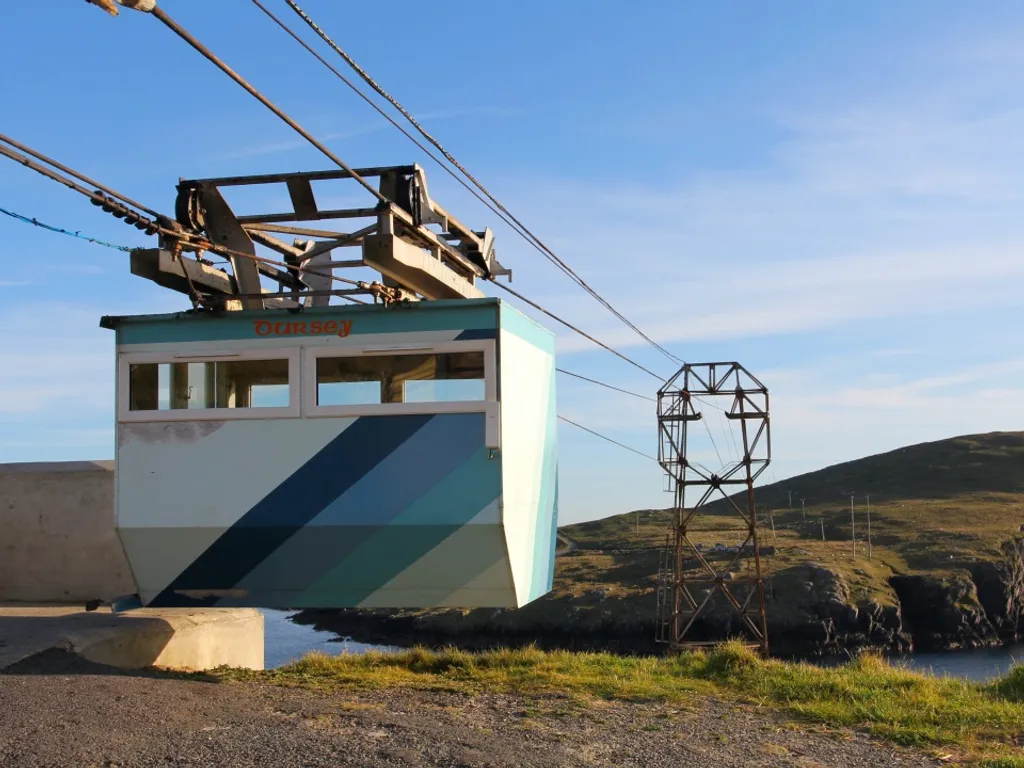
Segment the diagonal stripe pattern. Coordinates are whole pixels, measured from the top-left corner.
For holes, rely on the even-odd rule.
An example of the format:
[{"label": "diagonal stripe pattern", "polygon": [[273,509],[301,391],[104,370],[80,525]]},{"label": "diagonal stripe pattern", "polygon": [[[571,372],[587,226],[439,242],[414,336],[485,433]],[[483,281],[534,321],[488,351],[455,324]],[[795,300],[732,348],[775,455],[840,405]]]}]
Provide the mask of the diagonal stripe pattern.
[{"label": "diagonal stripe pattern", "polygon": [[221,536],[174,580],[151,604],[157,607],[216,605],[216,596],[196,597],[181,594],[182,591],[234,588],[256,567],[306,525],[327,506],[355,484],[432,419],[435,415],[401,415],[382,419],[360,418],[277,487]]}]

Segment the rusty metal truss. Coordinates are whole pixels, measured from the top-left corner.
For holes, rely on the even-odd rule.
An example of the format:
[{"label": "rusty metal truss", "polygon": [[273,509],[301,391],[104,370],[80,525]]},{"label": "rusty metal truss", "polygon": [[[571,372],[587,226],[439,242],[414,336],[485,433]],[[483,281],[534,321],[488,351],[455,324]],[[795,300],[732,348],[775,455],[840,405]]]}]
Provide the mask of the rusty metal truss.
[{"label": "rusty metal truss", "polygon": [[[492,230],[473,231],[430,198],[424,171],[417,165],[384,167],[183,180],[178,185],[173,232],[161,233],[159,248],[133,252],[132,272],[176,291],[228,298],[235,309],[326,305],[332,296],[368,295],[406,300],[483,297],[476,281],[512,274],[497,261]],[[378,179],[378,197],[371,206],[323,207],[317,199],[349,199],[350,191],[332,188],[333,182],[354,179]],[[201,236],[227,253],[227,264],[213,265],[209,260],[182,257],[182,251],[202,250],[190,245],[189,236]],[[228,199],[288,199],[287,211],[241,213],[228,203]],[[353,270],[364,266],[382,275],[382,283],[341,279],[355,288],[339,288],[335,285],[341,270]],[[359,248],[358,258],[334,259],[331,253],[340,248]],[[257,246],[274,252],[271,259],[258,255]],[[343,229],[335,222],[346,221]]]},{"label": "rusty metal truss", "polygon": [[[658,392],[659,462],[668,475],[674,494],[674,518],[670,544],[662,563],[658,600],[659,614],[657,640],[676,650],[706,643],[699,640],[700,620],[708,617],[718,594],[730,605],[750,643],[767,655],[768,643],[761,556],[753,484],[771,461],[768,389],[738,362],[685,364]],[[742,437],[742,456],[713,473],[689,458],[689,428],[704,419],[703,407],[722,407],[725,418],[736,424]],[[696,524],[711,520],[720,524],[724,517],[739,521],[743,540],[723,566],[691,538]],[[752,560],[753,567],[732,572],[741,560]]]}]

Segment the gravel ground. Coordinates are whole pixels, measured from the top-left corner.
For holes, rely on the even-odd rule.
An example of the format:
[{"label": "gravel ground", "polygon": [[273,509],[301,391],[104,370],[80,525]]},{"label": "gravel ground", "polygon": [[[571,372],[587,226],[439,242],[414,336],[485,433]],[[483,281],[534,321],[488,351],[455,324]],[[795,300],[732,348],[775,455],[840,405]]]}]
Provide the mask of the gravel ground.
[{"label": "gravel ground", "polygon": [[645,767],[818,766],[936,766],[937,760],[873,741],[860,734],[792,724],[769,713],[698,697],[685,707],[601,702],[581,706],[564,697],[525,698],[506,695],[388,690],[331,694],[247,683],[220,683],[143,674],[129,674],[85,662],[65,652],[48,651],[0,673],[0,767],[17,768],[32,766],[379,766],[553,766],[641,766]]}]

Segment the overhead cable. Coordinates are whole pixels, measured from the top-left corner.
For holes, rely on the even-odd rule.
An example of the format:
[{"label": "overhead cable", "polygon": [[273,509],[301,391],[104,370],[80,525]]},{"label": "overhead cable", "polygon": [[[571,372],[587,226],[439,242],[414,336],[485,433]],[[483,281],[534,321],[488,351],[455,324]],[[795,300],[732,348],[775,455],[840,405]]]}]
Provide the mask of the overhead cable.
[{"label": "overhead cable", "polygon": [[604,343],[535,302],[531,300],[504,284],[495,282],[494,284],[515,297],[559,323],[594,343],[642,371],[662,382],[663,378],[646,367]]},{"label": "overhead cable", "polygon": [[[172,19],[159,7],[144,8],[153,15],[198,52],[216,66],[333,162],[348,173],[385,205],[393,207],[389,200],[305,129],[261,93],[207,48],[196,38]],[[494,281],[498,286],[574,331],[659,380],[663,378],[559,317],[504,285]]]},{"label": "overhead cable", "polygon": [[[75,237],[99,245],[120,251],[130,253],[140,249],[137,247],[129,246],[112,243],[83,235],[77,231],[72,231],[42,222],[35,218],[26,216],[0,207],[0,213],[25,223],[53,232]],[[263,257],[233,251],[228,249],[229,254],[251,259],[258,262],[263,261],[274,265],[287,266],[285,263],[267,259]],[[350,296],[340,295],[340,297],[356,303],[366,303]],[[261,294],[265,298],[288,297],[284,294]],[[310,294],[327,293],[334,295],[339,295],[334,292],[314,292]],[[185,276],[191,285],[191,278],[186,271]],[[193,291],[198,294],[197,290],[192,287]]]},{"label": "overhead cable", "polygon": [[150,12],[166,26],[198,52],[214,64],[245,90],[323,154],[346,172],[382,203],[390,206],[391,202],[371,184],[332,152],[327,147],[248,82],[228,65],[200,42],[195,37],[167,15],[160,7],[154,6]]},{"label": "overhead cable", "polygon": [[517,230],[517,225],[469,183],[397,121],[317,52],[259,0],[251,0],[254,4],[294,40],[351,89],[383,118],[404,135],[451,177],[510,227]]},{"label": "overhead cable", "polygon": [[[685,362],[669,351],[645,333],[588,284],[585,280],[516,217],[472,174],[453,156],[392,96],[386,91],[348,54],[342,49],[292,0],[286,0],[287,4],[329,46],[377,93],[391,104],[428,141],[475,186],[518,226],[512,228],[603,306],[635,333],[672,361],[679,363]],[[261,7],[258,0],[252,0]]]},{"label": "overhead cable", "polygon": [[103,205],[107,200],[102,193],[90,190],[50,169],[35,162],[16,151],[0,146],[0,154],[9,158],[85,196],[94,202]]},{"label": "overhead cable", "polygon": [[5,209],[0,206],[0,213],[15,219],[49,231],[66,235],[81,239],[95,244],[125,252],[130,252],[136,249],[133,247],[111,243],[87,236],[83,235],[78,231],[72,231],[44,223],[37,220]]},{"label": "overhead cable", "polygon": [[254,4],[290,37],[340,80],[390,124],[407,138],[439,167],[520,236],[529,240],[529,233],[524,231],[521,226],[500,209],[446,162],[403,126],[376,102],[368,96],[354,83],[331,64],[259,0],[251,0]]},{"label": "overhead cable", "polygon": [[73,169],[68,167],[5,135],[0,134],[0,142],[4,142],[29,155],[87,184],[104,193],[153,216],[160,216],[157,212],[103,185]]},{"label": "overhead cable", "polygon": [[556,368],[557,372],[615,391],[652,402],[656,402],[655,398],[620,388],[604,382],[584,376],[580,374],[560,368]]},{"label": "overhead cable", "polygon": [[561,415],[558,415],[558,419],[564,422],[574,426],[590,434],[631,452],[651,460],[657,463],[657,458],[631,447],[584,426]]},{"label": "overhead cable", "polygon": [[[156,220],[152,220],[116,202],[101,192],[88,189],[55,171],[30,159],[19,152],[0,145],[0,154],[9,158],[83,195],[99,206],[116,209],[116,216],[151,234],[159,233],[175,239],[186,239],[189,248],[208,251],[228,256],[233,256],[288,269],[293,268],[288,263],[240,251],[215,243],[200,235],[169,227],[167,223],[174,223],[169,218],[153,211]],[[366,288],[367,283],[312,269],[306,268],[303,272],[324,277],[360,288]],[[67,168],[66,173],[77,178],[88,178],[75,171],[47,158],[46,162],[52,162],[55,167]],[[118,199],[130,199],[106,187],[101,187]],[[148,212],[153,210],[135,203],[131,204]],[[40,153],[25,148],[35,156],[46,157]]]},{"label": "overhead cable", "polygon": [[706,419],[701,419],[702,424],[703,423],[715,452],[721,466],[725,467],[725,464],[720,453],[716,442]]}]

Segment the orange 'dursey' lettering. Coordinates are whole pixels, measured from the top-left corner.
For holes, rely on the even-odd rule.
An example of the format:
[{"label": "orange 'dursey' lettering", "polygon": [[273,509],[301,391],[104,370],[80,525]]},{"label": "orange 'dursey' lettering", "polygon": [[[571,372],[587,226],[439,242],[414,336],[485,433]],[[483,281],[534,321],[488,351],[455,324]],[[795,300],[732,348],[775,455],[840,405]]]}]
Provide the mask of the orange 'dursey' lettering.
[{"label": "orange 'dursey' lettering", "polygon": [[351,332],[353,320],[335,321],[313,321],[308,323],[303,321],[273,322],[266,320],[257,320],[253,322],[256,336],[325,335],[335,335],[339,337],[347,337]]}]

